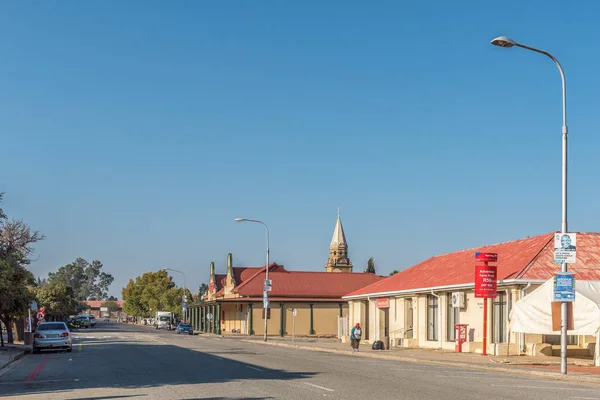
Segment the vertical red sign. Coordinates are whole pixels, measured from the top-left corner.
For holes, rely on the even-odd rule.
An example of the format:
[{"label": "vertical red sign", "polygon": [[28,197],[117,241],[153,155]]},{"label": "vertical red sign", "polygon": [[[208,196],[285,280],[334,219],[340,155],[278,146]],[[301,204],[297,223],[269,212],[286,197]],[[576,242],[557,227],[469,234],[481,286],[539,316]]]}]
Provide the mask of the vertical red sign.
[{"label": "vertical red sign", "polygon": [[497,294],[497,266],[481,265],[477,265],[475,268],[475,298],[496,298]]}]

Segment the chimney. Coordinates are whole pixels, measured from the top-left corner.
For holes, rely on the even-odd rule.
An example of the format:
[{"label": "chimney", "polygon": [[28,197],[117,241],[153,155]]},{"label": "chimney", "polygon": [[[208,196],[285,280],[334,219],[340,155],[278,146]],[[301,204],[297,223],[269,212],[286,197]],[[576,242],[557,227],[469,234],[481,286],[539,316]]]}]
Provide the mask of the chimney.
[{"label": "chimney", "polygon": [[235,278],[234,280],[233,270],[232,253],[228,253],[227,260],[227,274],[226,281],[228,285],[228,286],[235,287],[236,285]]}]

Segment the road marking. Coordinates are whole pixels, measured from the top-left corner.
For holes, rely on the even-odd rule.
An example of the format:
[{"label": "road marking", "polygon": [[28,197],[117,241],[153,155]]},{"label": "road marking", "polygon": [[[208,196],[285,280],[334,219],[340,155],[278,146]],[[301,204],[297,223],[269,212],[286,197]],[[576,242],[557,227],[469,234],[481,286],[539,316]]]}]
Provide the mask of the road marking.
[{"label": "road marking", "polygon": [[334,392],[334,390],[329,388],[324,387],[316,385],[307,382],[303,382],[307,385],[320,389],[331,392]]},{"label": "road marking", "polygon": [[554,390],[559,389],[563,390],[580,391],[598,391],[598,389],[593,389],[573,388],[569,387],[549,386],[543,386],[521,385],[505,385],[493,384],[490,386],[499,387],[524,388],[533,389],[539,389]]},{"label": "road marking", "polygon": [[46,365],[50,360],[50,358],[46,358],[40,362],[33,371],[30,372],[24,380],[26,382],[34,381],[44,368]]},{"label": "road marking", "polygon": [[262,372],[264,371],[260,369],[255,367],[249,366],[246,367],[260,372]]},{"label": "road marking", "polygon": [[597,400],[597,397],[571,397],[571,399],[582,399],[593,400]]}]

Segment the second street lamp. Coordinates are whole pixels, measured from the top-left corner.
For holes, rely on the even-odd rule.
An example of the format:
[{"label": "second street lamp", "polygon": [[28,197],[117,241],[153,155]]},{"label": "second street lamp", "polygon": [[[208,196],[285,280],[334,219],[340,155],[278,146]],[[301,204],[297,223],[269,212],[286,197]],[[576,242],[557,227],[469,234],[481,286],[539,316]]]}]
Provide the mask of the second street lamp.
[{"label": "second street lamp", "polygon": [[183,320],[187,322],[186,314],[187,308],[187,297],[186,295],[187,291],[185,281],[186,280],[185,275],[183,272],[175,269],[169,268],[163,268],[163,271],[171,271],[180,273],[183,277],[183,289],[182,304],[182,308],[183,316],[182,314]]},{"label": "second street lamp", "polygon": [[266,253],[266,268],[265,285],[263,295],[264,329],[264,341],[267,341],[268,312],[269,306],[268,293],[266,285],[269,280],[269,243],[269,231],[268,227],[264,222],[257,220],[241,218],[237,218],[233,221],[238,222],[250,222],[262,224],[266,230],[266,246],[267,244]]},{"label": "second street lamp", "polygon": [[[518,47],[540,53],[552,59],[558,68],[561,76],[562,84],[562,117],[563,121],[562,132],[562,208],[561,233],[567,233],[568,230],[567,219],[567,139],[568,133],[566,107],[566,80],[564,72],[561,65],[557,59],[548,52],[532,47],[521,44],[508,37],[501,36],[490,41],[493,45],[506,48]],[[561,304],[561,373],[566,375],[567,371],[567,303],[563,301]],[[561,263],[561,272],[566,273],[568,270],[567,262]]]}]

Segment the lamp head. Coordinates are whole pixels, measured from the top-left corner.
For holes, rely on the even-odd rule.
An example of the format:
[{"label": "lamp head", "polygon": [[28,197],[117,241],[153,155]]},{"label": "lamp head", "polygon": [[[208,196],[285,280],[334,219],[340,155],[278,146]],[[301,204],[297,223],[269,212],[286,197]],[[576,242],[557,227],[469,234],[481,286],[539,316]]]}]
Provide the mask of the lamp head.
[{"label": "lamp head", "polygon": [[237,222],[243,222],[246,220],[243,218],[235,218],[234,221]]},{"label": "lamp head", "polygon": [[516,45],[516,42],[512,39],[505,36],[501,36],[492,40],[491,43],[492,44],[496,46],[508,48],[512,47]]}]

